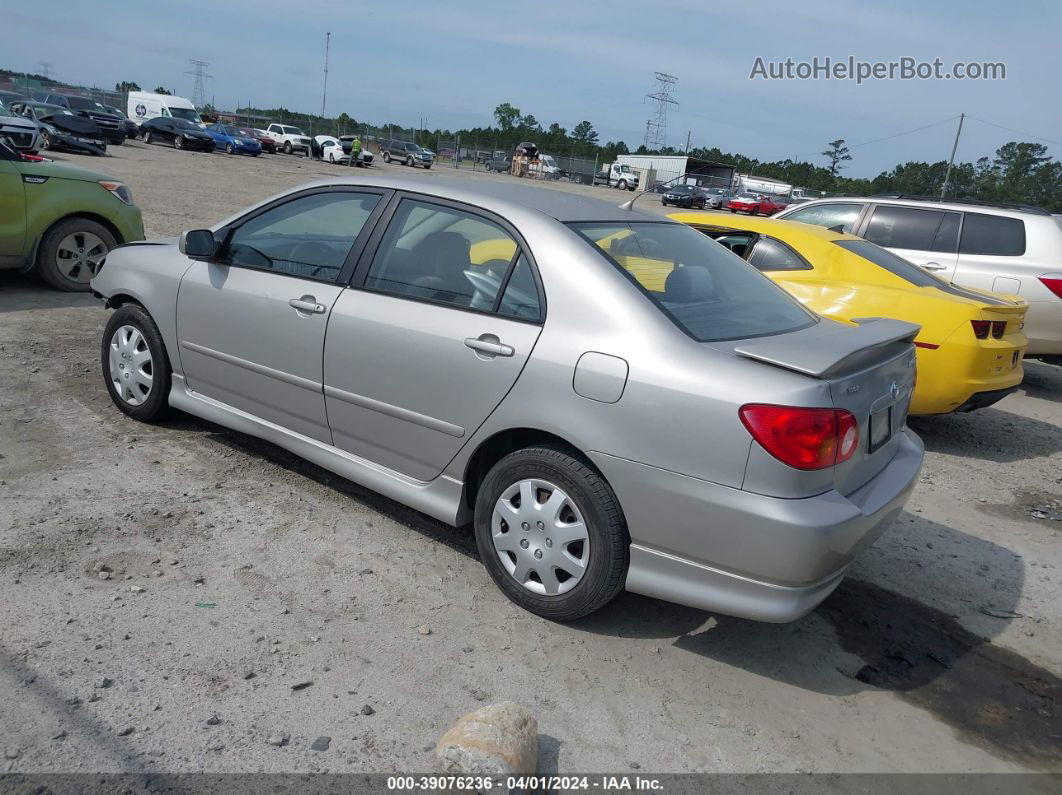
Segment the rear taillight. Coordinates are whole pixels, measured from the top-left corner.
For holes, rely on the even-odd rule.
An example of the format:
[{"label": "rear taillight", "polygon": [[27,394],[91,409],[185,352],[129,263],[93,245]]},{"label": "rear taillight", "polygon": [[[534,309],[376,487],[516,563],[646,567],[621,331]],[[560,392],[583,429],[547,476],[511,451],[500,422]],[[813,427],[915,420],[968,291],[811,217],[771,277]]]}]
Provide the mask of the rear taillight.
[{"label": "rear taillight", "polygon": [[974,334],[977,339],[987,339],[991,329],[991,321],[976,320],[972,320],[971,324],[973,328]]},{"label": "rear taillight", "polygon": [[1062,274],[1049,274],[1038,277],[1041,282],[1055,295],[1060,298],[1062,298]]},{"label": "rear taillight", "polygon": [[1006,321],[992,321],[991,326],[991,334],[993,338],[1000,339],[1004,336],[1006,329]]},{"label": "rear taillight", "polygon": [[775,458],[792,467],[803,470],[815,470],[827,468],[848,460],[857,450],[859,438],[858,425],[854,416],[847,410],[794,407],[760,404],[746,404],[740,408],[739,415],[743,424],[756,441]]}]

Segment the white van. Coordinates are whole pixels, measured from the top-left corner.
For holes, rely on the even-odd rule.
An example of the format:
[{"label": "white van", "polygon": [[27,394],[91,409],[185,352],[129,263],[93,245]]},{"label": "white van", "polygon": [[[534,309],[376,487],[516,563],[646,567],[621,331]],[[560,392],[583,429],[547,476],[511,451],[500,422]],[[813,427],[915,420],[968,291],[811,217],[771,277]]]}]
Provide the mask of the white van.
[{"label": "white van", "polygon": [[193,104],[187,99],[177,96],[147,92],[132,91],[128,93],[127,116],[139,126],[146,120],[158,117],[181,118],[204,127],[203,122]]}]

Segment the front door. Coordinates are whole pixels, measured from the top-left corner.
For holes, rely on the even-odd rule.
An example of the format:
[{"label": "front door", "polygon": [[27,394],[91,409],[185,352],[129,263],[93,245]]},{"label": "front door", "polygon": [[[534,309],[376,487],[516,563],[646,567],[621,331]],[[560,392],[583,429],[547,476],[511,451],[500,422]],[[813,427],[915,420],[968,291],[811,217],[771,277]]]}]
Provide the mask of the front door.
[{"label": "front door", "polygon": [[26,186],[23,181],[23,175],[13,161],[0,159],[0,264],[5,258],[18,259],[20,265],[25,243],[26,225]]},{"label": "front door", "polygon": [[366,272],[358,275],[359,287],[344,292],[334,306],[325,345],[324,372],[326,406],[335,446],[425,482],[437,476],[513,387],[540,333],[542,301],[531,263],[513,233],[496,220],[469,209],[405,198],[399,205]]},{"label": "front door", "polygon": [[321,190],[285,199],[236,223],[215,261],[194,261],[182,279],[178,295],[177,320],[180,362],[189,389],[306,436],[330,443],[322,386],[322,354],[329,314],[342,290],[339,281],[341,271],[382,197],[378,193],[349,190]]}]

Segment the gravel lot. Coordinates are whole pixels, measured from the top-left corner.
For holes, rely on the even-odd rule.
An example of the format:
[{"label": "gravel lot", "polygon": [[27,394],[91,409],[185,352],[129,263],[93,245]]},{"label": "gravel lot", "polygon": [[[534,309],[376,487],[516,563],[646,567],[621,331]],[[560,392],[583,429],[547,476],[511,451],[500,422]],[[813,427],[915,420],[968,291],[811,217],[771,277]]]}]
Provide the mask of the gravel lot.
[{"label": "gravel lot", "polygon": [[[929,450],[920,484],[897,524],[858,561],[844,585],[815,613],[791,625],[763,625],[624,595],[601,613],[573,625],[552,625],[513,607],[488,580],[468,530],[455,531],[258,441],[185,416],[159,427],[136,424],[113,408],[100,378],[98,348],[106,313],[92,297],[54,292],[27,278],[4,274],[0,284],[0,771],[427,771],[434,741],[460,714],[506,698],[532,707],[541,728],[541,771],[963,771],[1062,770],[1062,598],[1062,369],[1029,362],[1022,390],[988,410],[912,423]],[[109,159],[56,156],[128,181],[143,212],[149,238],[206,225],[277,191],[337,170],[283,154],[253,158],[179,152],[136,142],[112,148]],[[558,189],[625,198],[606,189],[559,185]],[[322,735],[332,738],[327,751],[309,747]]]}]

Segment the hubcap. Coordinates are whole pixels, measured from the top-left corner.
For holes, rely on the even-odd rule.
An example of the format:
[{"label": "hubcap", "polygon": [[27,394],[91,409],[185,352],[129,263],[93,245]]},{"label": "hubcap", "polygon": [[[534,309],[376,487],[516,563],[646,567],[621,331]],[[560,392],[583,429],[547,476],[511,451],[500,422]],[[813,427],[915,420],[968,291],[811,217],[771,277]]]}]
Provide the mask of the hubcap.
[{"label": "hubcap", "polygon": [[530,479],[517,482],[505,490],[496,502],[491,524],[492,538],[499,559],[506,570],[522,587],[538,595],[558,595],[570,591],[581,579],[589,562],[590,544],[586,525],[575,502],[557,486],[544,480]]},{"label": "hubcap", "polygon": [[146,340],[138,328],[130,325],[123,325],[115,331],[110,341],[109,352],[109,363],[110,379],[115,391],[125,403],[135,406],[143,404],[150,394],[153,382],[153,362]]},{"label": "hubcap", "polygon": [[56,265],[60,273],[66,278],[77,283],[88,283],[99,269],[100,262],[108,252],[107,246],[101,238],[90,232],[75,232],[63,238],[58,247],[56,254]]}]

